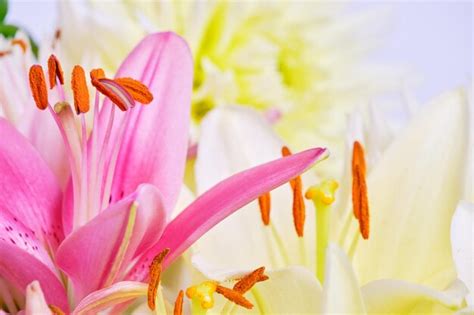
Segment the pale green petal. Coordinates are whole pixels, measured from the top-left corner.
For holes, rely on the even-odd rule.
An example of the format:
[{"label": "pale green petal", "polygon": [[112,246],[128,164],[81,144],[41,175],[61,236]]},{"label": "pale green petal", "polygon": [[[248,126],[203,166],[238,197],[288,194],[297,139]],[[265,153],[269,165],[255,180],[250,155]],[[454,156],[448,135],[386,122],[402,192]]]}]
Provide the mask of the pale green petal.
[{"label": "pale green petal", "polygon": [[464,91],[458,90],[442,96],[422,111],[388,148],[373,169],[368,179],[368,189],[370,209],[370,237],[368,241],[360,240],[355,251],[354,265],[362,285],[372,280],[387,278],[401,279],[442,289],[454,280],[455,274],[449,235],[451,218],[462,192],[466,159],[466,150],[468,129],[467,122],[467,104]]},{"label": "pale green petal", "polygon": [[456,265],[458,276],[466,285],[471,293],[468,297],[468,303],[474,306],[474,297],[473,293],[474,287],[474,204],[466,201],[459,202],[459,204],[453,217],[451,228],[452,253]]},{"label": "pale green petal", "polygon": [[367,310],[369,314],[445,314],[452,313],[464,306],[464,300],[467,290],[463,283],[459,281],[455,281],[450,288],[444,291],[438,291],[432,288],[399,280],[393,280],[380,280],[371,282],[362,288],[362,292]]},{"label": "pale green petal", "polygon": [[327,249],[325,271],[325,281],[323,291],[322,311],[326,314],[365,314],[365,309],[357,279],[351,264],[345,253],[340,248],[333,244],[330,244]]}]

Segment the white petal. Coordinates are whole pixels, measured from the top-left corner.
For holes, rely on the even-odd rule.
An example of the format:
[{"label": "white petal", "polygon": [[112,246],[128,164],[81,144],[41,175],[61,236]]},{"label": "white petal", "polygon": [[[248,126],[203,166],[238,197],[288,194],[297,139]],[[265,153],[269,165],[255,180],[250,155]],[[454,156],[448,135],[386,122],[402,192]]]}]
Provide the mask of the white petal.
[{"label": "white petal", "polygon": [[365,309],[358,282],[351,264],[344,252],[334,244],[330,244],[327,249],[326,255],[325,276],[323,291],[323,313],[330,314],[360,314],[365,313]]},{"label": "white petal", "polygon": [[459,203],[459,204],[453,217],[451,228],[452,253],[456,265],[458,276],[466,285],[471,293],[468,298],[468,303],[474,306],[474,297],[473,293],[474,287],[474,203],[463,201]]},{"label": "white petal", "polygon": [[361,240],[355,252],[354,265],[362,284],[378,279],[388,278],[401,279],[442,289],[455,279],[455,272],[452,260],[449,234],[451,218],[457,203],[461,196],[464,177],[468,131],[466,98],[464,91],[455,91],[441,97],[422,111],[388,148],[372,171],[368,179],[371,233],[368,241]]}]

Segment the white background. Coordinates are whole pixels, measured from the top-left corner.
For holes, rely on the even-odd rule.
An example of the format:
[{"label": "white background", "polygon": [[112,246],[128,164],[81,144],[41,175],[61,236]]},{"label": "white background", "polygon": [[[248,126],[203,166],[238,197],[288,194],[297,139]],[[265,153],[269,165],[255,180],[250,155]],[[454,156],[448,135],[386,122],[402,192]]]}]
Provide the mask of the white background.
[{"label": "white background", "polygon": [[[414,1],[378,2],[358,1],[350,5],[350,9],[355,11],[384,6],[389,6],[393,11],[390,29],[383,40],[383,44],[370,56],[374,61],[385,63],[409,66],[424,79],[418,89],[414,93],[420,101],[424,101],[446,90],[461,85],[472,84],[471,78],[473,71],[473,1]],[[45,32],[50,32],[54,27],[57,13],[54,0],[27,1],[21,0],[10,1],[10,12],[7,18],[8,22],[23,25],[37,38],[41,38]]]}]

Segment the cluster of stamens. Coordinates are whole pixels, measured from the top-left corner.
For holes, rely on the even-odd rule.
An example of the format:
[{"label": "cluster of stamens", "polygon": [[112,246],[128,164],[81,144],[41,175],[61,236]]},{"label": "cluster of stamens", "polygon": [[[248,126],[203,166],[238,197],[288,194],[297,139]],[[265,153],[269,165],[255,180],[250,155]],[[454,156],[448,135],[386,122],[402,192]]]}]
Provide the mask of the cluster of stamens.
[{"label": "cluster of stamens", "polygon": [[[253,304],[243,295],[250,290],[256,283],[268,280],[268,276],[264,274],[266,267],[261,267],[238,279],[232,288],[225,287],[215,281],[206,281],[190,287],[186,289],[186,296],[190,299],[198,302],[201,308],[206,310],[214,307],[214,293],[220,294],[228,300],[238,305],[248,309],[253,308]],[[154,259],[150,266],[149,274],[148,297],[148,305],[151,310],[155,310],[156,306],[156,300],[162,269],[163,262],[170,249],[163,249]],[[174,315],[180,315],[183,313],[183,305],[184,291],[180,290],[176,299],[174,307]]]}]

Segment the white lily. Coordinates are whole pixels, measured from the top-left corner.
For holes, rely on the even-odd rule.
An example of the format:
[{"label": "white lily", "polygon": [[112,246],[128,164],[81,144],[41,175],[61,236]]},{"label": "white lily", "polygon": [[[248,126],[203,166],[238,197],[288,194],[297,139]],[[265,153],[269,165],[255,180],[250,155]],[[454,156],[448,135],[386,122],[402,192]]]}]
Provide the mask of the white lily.
[{"label": "white lily", "polygon": [[[383,150],[378,151],[379,156],[372,165],[368,164],[368,179],[369,203],[371,211],[369,240],[361,240],[349,206],[350,178],[347,173],[340,181],[342,187],[336,197],[337,203],[328,207],[330,218],[324,227],[330,231],[324,236],[324,228],[314,229],[314,213],[307,204],[307,224],[304,238],[298,238],[293,231],[291,213],[291,194],[287,186],[271,192],[271,225],[265,227],[260,223],[259,206],[255,202],[235,216],[224,221],[197,244],[193,262],[208,278],[222,280],[232,274],[263,265],[273,270],[294,264],[304,265],[320,278],[323,270],[326,299],[331,300],[331,288],[346,285],[344,297],[349,299],[348,305],[352,307],[359,305],[359,312],[435,312],[456,310],[464,305],[465,286],[458,281],[451,253],[450,232],[451,219],[457,203],[463,196],[463,188],[467,158],[466,149],[469,133],[469,104],[463,91],[454,91],[439,98],[428,106]],[[248,109],[229,107],[216,109],[204,120],[196,165],[196,179],[198,192],[210,187],[221,178],[249,166],[278,156],[282,144],[260,116]],[[336,257],[340,262],[348,259],[334,246],[330,246],[327,254],[322,247],[316,248],[315,244],[326,237],[348,252],[354,271],[344,262],[338,263],[348,277],[341,277],[342,272],[337,272],[329,279]],[[368,153],[377,151],[377,141],[368,141],[361,133],[357,139],[372,146],[366,146]],[[335,310],[322,301],[323,308],[311,311]],[[263,299],[276,304],[275,298],[268,295]],[[313,184],[318,180],[314,177],[302,179]],[[270,285],[270,280],[258,287]],[[319,267],[326,259],[325,268]],[[241,156],[248,156],[243,162]],[[238,153],[239,159],[232,158]],[[375,134],[379,130],[369,130]]]}]

